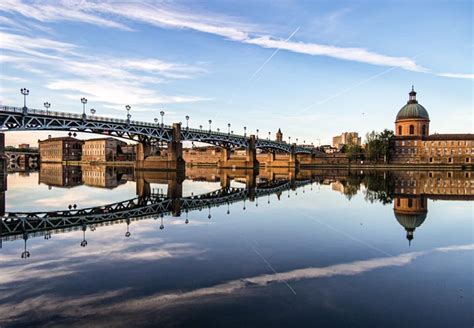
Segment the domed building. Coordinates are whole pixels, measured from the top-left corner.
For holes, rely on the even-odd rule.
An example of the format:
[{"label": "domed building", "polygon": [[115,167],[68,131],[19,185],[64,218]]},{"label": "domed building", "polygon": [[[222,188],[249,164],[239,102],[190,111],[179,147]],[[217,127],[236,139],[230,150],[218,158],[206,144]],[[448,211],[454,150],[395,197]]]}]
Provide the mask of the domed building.
[{"label": "domed building", "polygon": [[430,128],[430,118],[427,109],[419,103],[416,97],[417,94],[412,86],[407,103],[398,111],[395,122],[395,136],[394,147],[392,155],[392,163],[397,164],[417,164],[440,165],[448,165],[462,167],[469,167],[473,168],[474,144],[474,134],[429,134]]},{"label": "domed building", "polygon": [[430,123],[429,115],[426,109],[421,105],[420,105],[416,99],[416,93],[412,85],[412,89],[409,95],[409,99],[406,105],[401,108],[397,114],[395,123],[396,125],[395,132],[397,136],[425,136],[429,135],[429,121]]}]

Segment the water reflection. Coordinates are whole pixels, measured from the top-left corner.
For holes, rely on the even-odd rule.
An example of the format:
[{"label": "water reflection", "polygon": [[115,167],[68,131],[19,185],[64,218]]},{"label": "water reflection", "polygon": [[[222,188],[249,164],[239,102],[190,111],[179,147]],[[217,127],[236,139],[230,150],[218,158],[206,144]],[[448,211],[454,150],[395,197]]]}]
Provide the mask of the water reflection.
[{"label": "water reflection", "polygon": [[[94,326],[101,325],[124,326],[188,325],[213,321],[218,325],[226,325],[226,311],[232,311],[244,326],[289,325],[297,319],[303,326],[329,325],[352,326],[364,316],[366,326],[398,326],[399,320],[385,314],[374,324],[373,313],[387,314],[386,309],[400,313],[408,306],[420,315],[420,320],[428,320],[439,313],[433,326],[445,324],[448,317],[455,326],[470,322],[469,308],[472,303],[472,268],[469,262],[474,246],[467,226],[472,227],[472,203],[460,202],[474,200],[473,183],[470,172],[357,172],[344,170],[282,171],[262,171],[257,175],[245,170],[189,169],[183,177],[170,172],[134,172],[128,168],[84,167],[50,167],[28,177],[12,177],[8,192],[44,190],[37,198],[46,197],[56,189],[96,195],[92,191],[110,196],[99,199],[99,205],[63,207],[22,211],[20,206],[8,207],[0,226],[2,245],[0,252],[0,325],[32,326],[45,324]],[[457,306],[440,308],[440,298]],[[273,320],[275,313],[281,313],[288,321]],[[16,180],[29,182],[30,190]],[[112,193],[126,187],[129,193]],[[253,309],[251,317],[246,315],[248,307]],[[381,294],[398,296],[389,299]],[[414,294],[425,300],[419,303]],[[408,248],[404,235],[412,245]],[[443,268],[450,268],[448,276]],[[441,282],[450,287],[440,287]]]},{"label": "water reflection", "polygon": [[[76,204],[68,206],[68,209],[56,211],[8,212],[3,215],[0,228],[2,241],[20,239],[24,239],[24,248],[21,258],[30,258],[30,253],[27,249],[27,240],[32,237],[43,236],[45,240],[51,239],[52,235],[79,229],[82,230],[83,239],[80,244],[83,247],[87,246],[86,233],[88,229],[92,231],[101,226],[118,223],[126,225],[125,237],[131,237],[130,222],[146,219],[160,220],[159,230],[165,229],[164,216],[180,217],[185,212],[185,224],[189,223],[188,212],[206,210],[208,220],[212,218],[211,208],[225,206],[230,215],[230,205],[234,203],[242,203],[242,210],[246,210],[246,201],[254,202],[258,208],[258,198],[265,198],[270,205],[270,195],[275,195],[279,201],[284,193],[290,198],[290,190],[295,191],[295,195],[308,184],[312,191],[313,185],[331,185],[332,190],[342,193],[349,199],[363,191],[365,200],[370,203],[379,202],[385,205],[393,203],[394,216],[398,222],[406,231],[406,237],[410,245],[414,237],[414,231],[423,224],[428,214],[428,199],[439,200],[474,200],[474,185],[471,179],[471,172],[457,171],[440,172],[402,171],[378,172],[354,172],[343,170],[317,170],[296,172],[289,170],[266,170],[257,175],[251,170],[188,169],[187,176],[181,176],[174,172],[134,172],[131,167],[81,166],[66,166],[59,164],[45,164],[41,167],[38,183],[43,183],[49,186],[72,188],[83,184],[94,188],[114,188],[128,181],[135,181],[137,197],[118,202],[85,208],[78,208]],[[183,183],[185,179],[195,181],[219,182],[221,188],[205,193],[183,197]],[[152,190],[151,184],[167,184],[166,192]],[[237,187],[230,185],[237,182]]]}]

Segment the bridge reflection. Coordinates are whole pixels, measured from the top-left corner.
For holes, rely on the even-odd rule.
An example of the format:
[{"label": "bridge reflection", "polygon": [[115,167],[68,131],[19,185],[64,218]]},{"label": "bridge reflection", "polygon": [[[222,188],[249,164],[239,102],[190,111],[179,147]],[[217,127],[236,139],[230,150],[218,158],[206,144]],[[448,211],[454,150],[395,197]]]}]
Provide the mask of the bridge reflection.
[{"label": "bridge reflection", "polygon": [[[168,216],[179,217],[185,212],[185,224],[189,223],[188,212],[206,210],[208,219],[212,219],[212,208],[226,206],[229,215],[231,204],[242,202],[245,211],[247,201],[254,201],[258,207],[258,198],[266,197],[270,202],[270,195],[281,196],[285,191],[296,190],[307,185],[331,185],[333,190],[341,192],[349,199],[358,193],[362,192],[366,201],[393,205],[394,217],[406,231],[406,236],[409,242],[413,241],[415,230],[425,222],[428,214],[428,199],[437,200],[474,200],[474,183],[470,172],[459,171],[425,172],[418,171],[412,172],[393,171],[383,172],[353,172],[346,170],[326,170],[296,171],[288,169],[261,171],[257,176],[253,170],[189,169],[185,176],[177,172],[135,171],[125,168],[44,166],[39,176],[40,182],[56,186],[73,187],[83,183],[91,186],[109,188],[129,180],[135,181],[137,197],[114,203],[95,207],[38,212],[9,212],[4,214],[0,226],[0,236],[2,241],[21,239],[25,241],[25,249],[21,257],[30,257],[26,247],[26,243],[29,238],[41,236],[48,240],[53,234],[82,229],[83,235],[81,246],[87,246],[86,231],[109,224],[126,223],[125,238],[130,236],[129,226],[132,221],[151,219],[160,220],[159,228],[164,229],[164,218]],[[219,182],[221,187],[211,192],[183,197],[183,183],[185,179],[197,181]],[[157,183],[167,185],[166,193],[155,192],[150,186]],[[89,180],[88,176],[98,177],[98,180]]]}]

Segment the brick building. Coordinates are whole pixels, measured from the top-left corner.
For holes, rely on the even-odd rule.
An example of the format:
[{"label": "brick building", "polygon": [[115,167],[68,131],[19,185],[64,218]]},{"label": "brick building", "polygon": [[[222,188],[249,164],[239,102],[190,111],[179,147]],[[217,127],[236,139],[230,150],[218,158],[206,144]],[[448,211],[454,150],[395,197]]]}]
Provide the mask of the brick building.
[{"label": "brick building", "polygon": [[97,162],[113,161],[117,159],[123,152],[121,147],[128,145],[124,142],[110,137],[104,138],[90,139],[85,141],[82,147],[82,161],[99,161]]},{"label": "brick building", "polygon": [[392,156],[392,162],[398,164],[436,164],[459,165],[472,165],[474,152],[474,134],[429,134],[429,125],[430,121],[428,112],[416,99],[416,93],[412,87],[407,104],[401,108],[397,115],[395,123],[395,133],[394,150]]},{"label": "brick building", "polygon": [[58,137],[56,138],[49,138],[45,140],[38,140],[39,148],[40,158],[42,162],[52,162],[75,161],[81,161],[82,149],[83,141],[70,137]]}]

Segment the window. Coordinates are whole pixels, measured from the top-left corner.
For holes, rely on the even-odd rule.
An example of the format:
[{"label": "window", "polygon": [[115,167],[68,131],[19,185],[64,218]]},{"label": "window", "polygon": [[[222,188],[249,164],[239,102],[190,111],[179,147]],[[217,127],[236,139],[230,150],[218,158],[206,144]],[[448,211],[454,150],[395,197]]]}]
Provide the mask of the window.
[{"label": "window", "polygon": [[412,125],[411,124],[409,128],[409,132],[412,136],[414,133],[414,126]]},{"label": "window", "polygon": [[430,163],[434,162],[433,161],[433,157],[430,157],[429,160]]},{"label": "window", "polygon": [[411,199],[408,199],[408,207],[411,208],[413,207],[413,199],[409,198]]},{"label": "window", "polygon": [[398,134],[401,135],[402,135],[402,126],[399,126],[398,129]]},{"label": "window", "polygon": [[449,157],[448,159],[448,163],[452,163],[452,157]]},{"label": "window", "polygon": [[422,128],[422,135],[426,135],[426,125],[423,125]]},{"label": "window", "polygon": [[470,158],[468,157],[466,157],[465,160],[466,163],[469,163],[470,162]]}]

